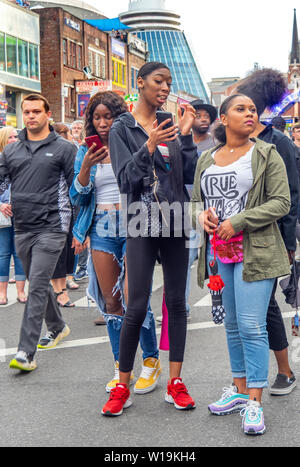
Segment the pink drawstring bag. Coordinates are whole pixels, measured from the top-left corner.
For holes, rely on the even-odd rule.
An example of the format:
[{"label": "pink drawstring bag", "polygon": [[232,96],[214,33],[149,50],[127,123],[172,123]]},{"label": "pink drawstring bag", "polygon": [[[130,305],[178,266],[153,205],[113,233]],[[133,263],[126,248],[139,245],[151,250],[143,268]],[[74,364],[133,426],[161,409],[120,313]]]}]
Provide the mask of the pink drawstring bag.
[{"label": "pink drawstring bag", "polygon": [[211,239],[212,251],[215,249],[219,260],[223,263],[226,264],[239,263],[243,262],[244,257],[243,250],[243,231],[237,235],[233,237],[228,241],[221,240],[217,235]]}]

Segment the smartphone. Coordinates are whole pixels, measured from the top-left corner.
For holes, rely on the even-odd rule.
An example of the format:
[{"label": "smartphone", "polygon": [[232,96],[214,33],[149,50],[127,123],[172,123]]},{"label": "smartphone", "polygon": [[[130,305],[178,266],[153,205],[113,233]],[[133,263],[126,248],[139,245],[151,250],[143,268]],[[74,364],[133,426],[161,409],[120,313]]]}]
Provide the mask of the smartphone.
[{"label": "smartphone", "polygon": [[210,221],[214,223],[218,222],[218,217],[216,213],[214,208],[210,207],[209,210],[209,217]]},{"label": "smartphone", "polygon": [[210,207],[209,210],[210,215],[214,218],[218,219],[218,217],[216,213],[214,208]]},{"label": "smartphone", "polygon": [[85,138],[85,141],[89,148],[91,148],[94,143],[96,144],[96,147],[94,151],[95,152],[99,150],[104,146],[99,136],[97,135],[93,135],[95,136],[90,136]]},{"label": "smartphone", "polygon": [[156,116],[158,124],[159,125],[163,122],[168,119],[171,119],[171,123],[170,121],[164,128],[165,129],[172,128],[170,127],[174,126],[173,117],[172,113],[168,112],[161,111],[157,111],[156,114]]}]

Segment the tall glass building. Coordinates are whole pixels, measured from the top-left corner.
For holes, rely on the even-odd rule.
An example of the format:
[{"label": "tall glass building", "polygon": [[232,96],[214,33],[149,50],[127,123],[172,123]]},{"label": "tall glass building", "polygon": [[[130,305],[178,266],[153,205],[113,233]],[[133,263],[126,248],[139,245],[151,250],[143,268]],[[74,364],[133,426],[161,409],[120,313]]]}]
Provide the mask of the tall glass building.
[{"label": "tall glass building", "polygon": [[192,52],[191,47],[185,34],[181,29],[180,16],[165,9],[165,0],[129,0],[129,12],[119,14],[121,22],[131,27],[137,34],[140,38],[148,43],[149,51],[149,61],[158,61],[167,64],[172,73],[173,81],[172,92],[175,94],[187,93],[193,96],[200,98],[209,104],[208,89],[203,80],[198,66]]}]

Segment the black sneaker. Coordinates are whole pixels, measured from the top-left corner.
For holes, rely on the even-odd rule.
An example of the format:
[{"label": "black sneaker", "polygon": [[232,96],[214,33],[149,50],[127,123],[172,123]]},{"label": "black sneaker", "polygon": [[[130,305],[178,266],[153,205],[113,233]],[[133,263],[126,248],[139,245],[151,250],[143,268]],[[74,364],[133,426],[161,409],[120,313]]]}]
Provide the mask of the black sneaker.
[{"label": "black sneaker", "polygon": [[289,378],[287,376],[282,374],[278,374],[276,379],[273,385],[270,389],[270,393],[271,395],[280,396],[287,395],[291,393],[296,387],[296,378],[294,374],[292,372],[292,376],[293,377]]},{"label": "black sneaker", "polygon": [[39,343],[37,347],[40,349],[43,349],[48,350],[53,348],[56,347],[59,342],[70,334],[70,330],[68,326],[66,324],[63,329],[60,331],[52,332],[48,331],[44,337],[40,339]]}]

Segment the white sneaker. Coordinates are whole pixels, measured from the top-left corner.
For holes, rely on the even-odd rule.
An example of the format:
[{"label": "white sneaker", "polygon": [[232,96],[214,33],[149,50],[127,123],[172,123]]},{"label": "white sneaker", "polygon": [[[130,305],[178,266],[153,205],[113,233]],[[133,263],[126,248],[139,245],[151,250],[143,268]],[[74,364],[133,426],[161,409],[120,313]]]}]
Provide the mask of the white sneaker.
[{"label": "white sneaker", "polygon": [[[116,361],[115,364],[115,373],[113,379],[109,382],[107,383],[106,388],[106,392],[110,394],[111,390],[116,388],[117,384],[119,384],[119,362]],[[134,373],[132,371],[130,379],[130,384],[133,384],[134,377]]]}]

